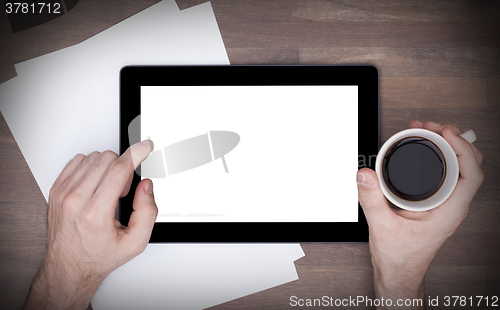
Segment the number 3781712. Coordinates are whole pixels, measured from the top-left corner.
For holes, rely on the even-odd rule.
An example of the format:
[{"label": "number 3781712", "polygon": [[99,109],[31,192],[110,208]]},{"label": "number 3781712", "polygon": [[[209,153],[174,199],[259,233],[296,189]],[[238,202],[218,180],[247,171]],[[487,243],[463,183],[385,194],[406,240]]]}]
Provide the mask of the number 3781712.
[{"label": "number 3781712", "polygon": [[36,3],[26,3],[10,2],[6,2],[6,14],[29,14],[27,13],[35,14],[49,13],[56,14],[61,14],[61,3],[44,3],[40,2]]},{"label": "number 3781712", "polygon": [[459,296],[444,296],[444,306],[448,307],[449,306],[453,306],[453,307],[457,306],[484,307],[499,307],[498,303],[499,299],[498,296]]}]

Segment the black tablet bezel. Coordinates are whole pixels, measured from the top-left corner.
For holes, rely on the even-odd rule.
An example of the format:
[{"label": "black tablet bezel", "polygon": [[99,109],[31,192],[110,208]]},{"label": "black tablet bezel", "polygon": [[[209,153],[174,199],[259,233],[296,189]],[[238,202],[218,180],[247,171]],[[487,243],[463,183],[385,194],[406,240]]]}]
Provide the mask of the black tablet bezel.
[{"label": "black tablet bezel", "polygon": [[[272,85],[358,85],[358,154],[359,169],[365,166],[373,169],[375,164],[373,155],[377,154],[379,146],[379,102],[378,69],[373,66],[126,66],[120,71],[120,155],[129,147],[128,134],[128,125],[140,112],[140,86],[249,86]],[[291,223],[275,222],[240,222],[230,223],[226,222],[156,223],[149,242],[368,242],[368,226],[363,212],[358,203],[358,222],[295,222]],[[129,195],[120,199],[120,222],[126,226],[132,212],[133,193],[141,178],[135,173]],[[332,115],[332,122],[340,116]]]}]

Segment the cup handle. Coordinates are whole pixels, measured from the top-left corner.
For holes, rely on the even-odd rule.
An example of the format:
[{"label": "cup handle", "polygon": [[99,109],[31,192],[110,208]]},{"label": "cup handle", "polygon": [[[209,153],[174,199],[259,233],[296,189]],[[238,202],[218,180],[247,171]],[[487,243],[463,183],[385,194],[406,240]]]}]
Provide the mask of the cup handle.
[{"label": "cup handle", "polygon": [[472,144],[476,139],[476,135],[472,129],[469,130],[460,135],[463,138],[467,141]]}]

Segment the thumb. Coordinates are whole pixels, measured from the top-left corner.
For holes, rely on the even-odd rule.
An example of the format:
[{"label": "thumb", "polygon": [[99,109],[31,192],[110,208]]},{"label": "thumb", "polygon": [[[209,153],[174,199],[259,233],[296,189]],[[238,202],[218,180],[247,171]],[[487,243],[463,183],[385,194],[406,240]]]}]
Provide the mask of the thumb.
[{"label": "thumb", "polygon": [[362,207],[369,224],[381,220],[388,220],[389,218],[394,216],[394,212],[391,211],[388,203],[380,188],[376,173],[372,169],[364,168],[359,170],[357,174],[358,192],[358,197],[361,207]]},{"label": "thumb", "polygon": [[153,193],[153,185],[152,181],[148,179],[144,179],[138,184],[134,198],[133,205],[133,211],[130,218],[127,230],[127,241],[129,249],[136,255],[140,254],[146,247],[149,241],[151,234],[158,212]]}]

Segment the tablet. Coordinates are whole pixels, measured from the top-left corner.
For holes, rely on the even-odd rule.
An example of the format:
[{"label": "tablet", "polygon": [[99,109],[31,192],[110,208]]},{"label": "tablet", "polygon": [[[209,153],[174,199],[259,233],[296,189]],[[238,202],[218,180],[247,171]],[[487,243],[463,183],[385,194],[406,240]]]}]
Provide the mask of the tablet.
[{"label": "tablet", "polygon": [[129,194],[120,201],[120,222],[126,226],[132,211],[133,192],[142,178],[153,180],[155,199],[159,212],[149,242],[368,242],[368,227],[357,197],[356,171],[362,167],[374,167],[379,144],[378,85],[378,70],[371,66],[130,66],[122,68],[120,76],[120,153],[125,152],[129,145],[148,138],[154,141],[154,150],[136,171]]}]

